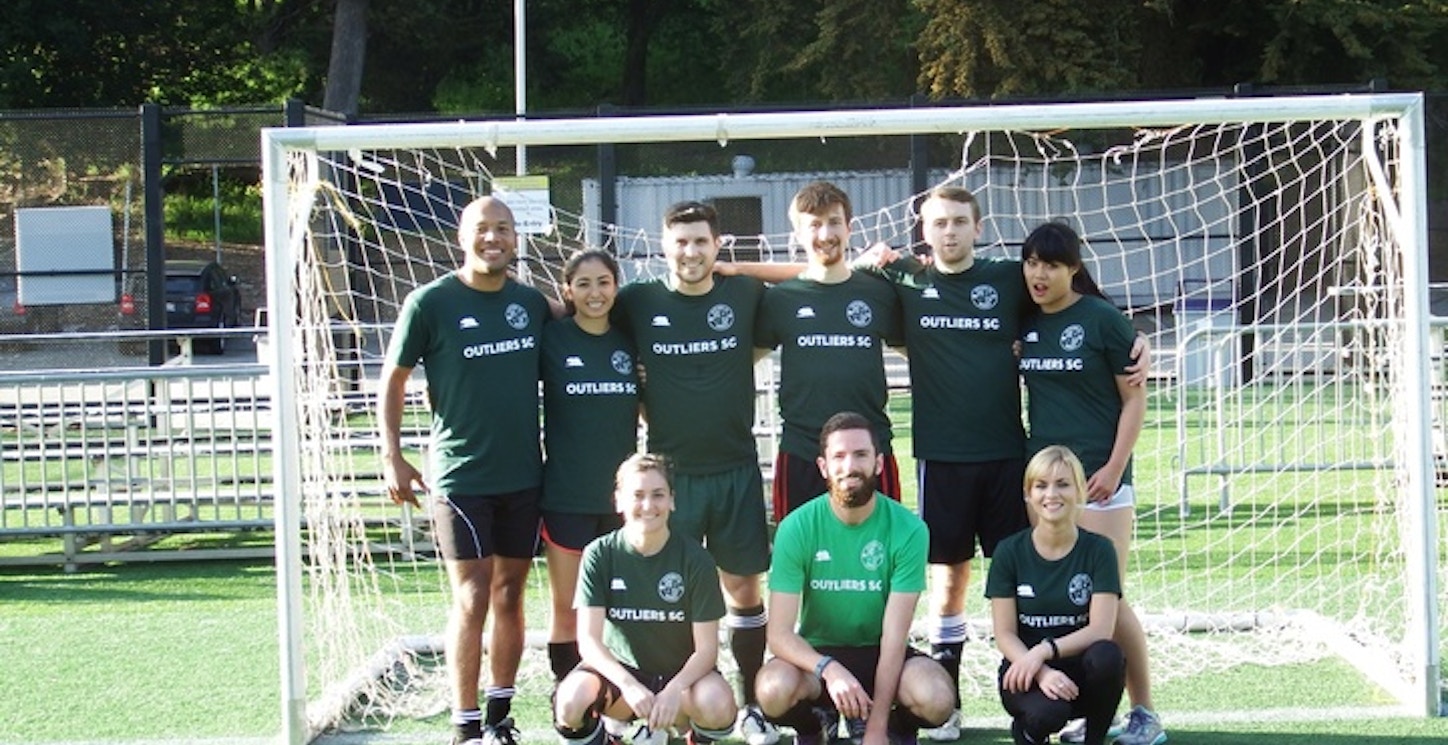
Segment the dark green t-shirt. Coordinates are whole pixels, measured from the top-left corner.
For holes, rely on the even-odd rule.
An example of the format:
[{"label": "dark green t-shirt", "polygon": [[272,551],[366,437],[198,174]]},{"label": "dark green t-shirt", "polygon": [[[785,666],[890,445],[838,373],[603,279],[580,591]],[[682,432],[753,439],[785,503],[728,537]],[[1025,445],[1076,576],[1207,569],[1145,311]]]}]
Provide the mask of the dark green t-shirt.
[{"label": "dark green t-shirt", "polygon": [[754,417],[753,332],[763,284],[749,277],[715,275],[713,288],[703,296],[688,296],[671,290],[662,280],[638,281],[622,287],[613,310],[616,324],[631,336],[645,368],[644,399],[648,424],[648,450],[671,456],[679,473],[707,475],[757,463],[758,456],[752,431]]},{"label": "dark green t-shirt", "polygon": [[766,289],[756,327],[756,344],[763,348],[781,347],[780,411],[783,422],[782,450],[812,461],[819,454],[818,435],[827,419],[840,411],[855,411],[869,419],[882,452],[890,454],[891,424],[885,409],[888,395],[882,355],[886,342],[898,343],[900,336],[898,305],[890,284],[870,275],[854,273],[844,282],[832,285],[798,277]]},{"label": "dark green t-shirt", "polygon": [[592,541],[584,548],[574,602],[574,608],[599,607],[606,609],[604,644],[619,661],[646,673],[672,679],[694,650],[692,623],[720,620],[725,611],[716,568],[708,552],[699,545],[673,532],[660,553],[644,557],[628,545],[621,528]]},{"label": "dark green t-shirt", "polygon": [[508,280],[499,292],[482,292],[469,287],[453,272],[412,291],[405,300],[388,347],[387,361],[404,369],[423,364],[432,413],[429,482],[440,495],[501,494],[539,486],[541,478],[541,454],[539,444],[539,362],[541,331],[551,312],[540,292]]},{"label": "dark green t-shirt", "polygon": [[1036,550],[1031,538],[1031,528],[1007,537],[998,545],[990,565],[985,591],[987,599],[1014,597],[1017,605],[1017,634],[1029,648],[1048,638],[1058,638],[1088,625],[1091,596],[1096,593],[1122,594],[1115,550],[1108,538],[1080,529],[1076,544],[1066,556],[1054,561],[1045,560]]},{"label": "dark green t-shirt", "polygon": [[860,525],[846,525],[832,513],[829,496],[816,497],[788,514],[777,528],[769,577],[770,590],[800,595],[799,634],[813,646],[872,646],[880,643],[885,610],[890,593],[919,593],[925,589],[928,534],[923,520],[901,504],[876,492],[874,512]]},{"label": "dark green t-shirt", "polygon": [[1025,447],[1020,401],[1020,386],[1013,345],[1019,337],[1020,320],[1035,307],[1026,292],[1019,261],[977,258],[969,270],[956,274],[941,273],[936,267],[922,268],[913,260],[895,262],[882,273],[893,282],[902,307],[904,335],[909,356],[913,419],[912,426],[914,455],[919,459],[963,463],[973,463],[1022,457]]},{"label": "dark green t-shirt", "polygon": [[631,341],[615,328],[597,336],[581,329],[572,317],[550,324],[544,329],[542,359],[545,459],[540,507],[553,511],[588,514],[614,513],[613,482],[617,466],[637,448],[639,390]]},{"label": "dark green t-shirt", "polygon": [[[1130,355],[1135,335],[1131,324],[1117,308],[1099,297],[1086,296],[1056,314],[1037,313],[1025,323],[1020,367],[1027,386],[1031,454],[1051,444],[1065,445],[1077,453],[1088,476],[1106,464],[1111,453],[1123,404],[1115,380],[1132,362]],[[1132,484],[1132,468],[1129,462],[1122,478],[1122,484]]]}]

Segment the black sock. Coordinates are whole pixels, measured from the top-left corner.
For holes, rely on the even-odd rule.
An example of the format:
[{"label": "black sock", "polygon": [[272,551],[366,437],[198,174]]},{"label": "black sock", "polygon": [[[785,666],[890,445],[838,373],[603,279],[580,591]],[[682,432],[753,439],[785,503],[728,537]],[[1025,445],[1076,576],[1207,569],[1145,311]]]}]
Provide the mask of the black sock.
[{"label": "black sock", "polygon": [[576,640],[566,642],[549,642],[547,648],[550,665],[555,681],[561,680],[569,672],[581,661]]},{"label": "black sock", "polygon": [[748,608],[729,608],[729,614],[735,617],[731,627],[730,646],[740,674],[743,700],[747,705],[757,703],[754,687],[757,674],[762,665],[767,644],[766,629],[767,616],[763,604]]},{"label": "black sock", "polygon": [[513,695],[515,689],[511,686],[506,687],[489,687],[485,692],[486,699],[485,720],[486,725],[490,726],[497,725],[510,714]]},{"label": "black sock", "polygon": [[931,657],[942,665],[951,679],[955,697],[954,701],[957,711],[961,706],[959,687],[959,675],[964,642],[931,642]]}]

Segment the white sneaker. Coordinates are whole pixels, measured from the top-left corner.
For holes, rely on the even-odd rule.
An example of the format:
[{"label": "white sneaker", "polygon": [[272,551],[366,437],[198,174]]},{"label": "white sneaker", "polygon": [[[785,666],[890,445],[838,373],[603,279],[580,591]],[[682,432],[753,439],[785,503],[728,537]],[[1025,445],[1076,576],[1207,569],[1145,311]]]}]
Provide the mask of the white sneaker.
[{"label": "white sneaker", "polygon": [[737,725],[737,731],[740,737],[749,745],[775,745],[780,739],[779,729],[772,723],[766,720],[762,711],[757,705],[749,705],[741,709]]},{"label": "white sneaker", "polygon": [[1128,714],[1125,728],[1114,740],[1115,745],[1163,745],[1168,738],[1158,716],[1153,712],[1141,706],[1134,706]]},{"label": "white sneaker", "polygon": [[961,735],[960,722],[961,717],[959,709],[953,711],[945,722],[938,727],[919,730],[919,735],[921,739],[939,742],[950,742],[960,739]]},{"label": "white sneaker", "polygon": [[669,732],[666,730],[653,730],[645,724],[639,724],[634,730],[628,741],[633,745],[667,745],[669,738]]}]

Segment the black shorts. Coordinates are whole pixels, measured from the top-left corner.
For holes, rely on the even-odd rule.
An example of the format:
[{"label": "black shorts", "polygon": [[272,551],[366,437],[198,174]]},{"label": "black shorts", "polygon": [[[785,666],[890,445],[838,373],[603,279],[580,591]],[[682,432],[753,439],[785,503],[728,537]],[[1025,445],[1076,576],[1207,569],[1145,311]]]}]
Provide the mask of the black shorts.
[{"label": "black shorts", "polygon": [[466,560],[486,558],[496,555],[503,557],[530,559],[535,556],[538,543],[539,513],[539,489],[534,487],[509,493],[489,495],[444,495],[432,500],[432,513],[436,543],[442,558],[449,560]]},{"label": "black shorts", "polygon": [[622,517],[617,513],[595,514],[572,513],[547,510],[541,510],[541,538],[550,546],[574,553],[580,553],[587,544],[594,539],[617,529],[623,525]]},{"label": "black shorts", "polygon": [[[868,694],[873,697],[875,689],[875,677],[879,659],[880,649],[878,645],[864,647],[822,646],[815,649],[819,653],[833,658],[851,672]],[[825,687],[821,685],[821,695],[814,701],[814,705],[823,707],[830,710],[834,710],[834,703]],[[907,646],[904,660],[908,661],[915,657],[926,656],[925,653],[911,646]]]},{"label": "black shorts", "polygon": [[[585,663],[580,663],[574,667],[574,671],[590,674],[595,676],[601,681],[604,700],[602,708],[606,710],[618,701],[623,700],[623,695],[621,689],[604,675]],[[623,668],[643,686],[655,694],[659,693],[677,673],[661,674],[646,673],[626,664],[620,663]]]},{"label": "black shorts", "polygon": [[961,463],[921,460],[917,465],[919,488],[919,513],[929,529],[929,563],[951,565],[968,561],[974,556],[977,540],[984,556],[991,557],[997,544],[1006,537],[1028,527],[1023,493],[1024,459],[1007,459],[978,463]]},{"label": "black shorts", "polygon": [[[805,458],[779,450],[776,459],[771,491],[772,503],[772,517],[776,524],[789,513],[809,500],[826,492],[828,485],[815,460]],[[877,490],[896,501],[901,501],[902,492],[897,461],[893,454],[884,455],[883,468],[878,480]]]}]

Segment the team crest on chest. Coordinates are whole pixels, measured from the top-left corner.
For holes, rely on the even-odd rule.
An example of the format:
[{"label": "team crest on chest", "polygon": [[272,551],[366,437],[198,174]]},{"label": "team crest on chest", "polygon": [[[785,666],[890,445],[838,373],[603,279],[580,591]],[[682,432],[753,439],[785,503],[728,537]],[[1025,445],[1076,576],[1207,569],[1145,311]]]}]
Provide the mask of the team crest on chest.
[{"label": "team crest on chest", "polygon": [[978,285],[973,287],[970,293],[970,298],[973,305],[980,310],[987,311],[995,308],[999,302],[999,293],[992,285]]},{"label": "team crest on chest", "polygon": [[682,599],[685,589],[684,582],[681,575],[677,572],[668,572],[661,577],[657,586],[660,599],[669,603],[677,603]]},{"label": "team crest on chest", "polygon": [[613,369],[620,375],[629,375],[633,367],[631,357],[625,350],[615,350],[610,357],[610,363]]},{"label": "team crest on chest", "polygon": [[866,301],[859,300],[853,300],[846,307],[845,314],[848,321],[854,326],[858,328],[865,328],[871,323],[873,316],[872,310]]},{"label": "team crest on chest", "polygon": [[1071,324],[1062,330],[1059,340],[1059,345],[1063,351],[1071,352],[1080,349],[1084,343],[1085,339],[1085,332],[1083,327],[1079,324]]},{"label": "team crest on chest", "polygon": [[867,570],[876,572],[883,564],[885,560],[885,548],[882,542],[878,540],[872,540],[863,547],[860,556],[861,565]]},{"label": "team crest on chest", "polygon": [[529,315],[526,309],[522,306],[516,303],[509,303],[504,312],[504,318],[510,327],[516,330],[523,330],[529,323]]},{"label": "team crest on chest", "polygon": [[734,312],[730,306],[726,304],[717,304],[710,308],[706,317],[709,327],[716,332],[721,332],[726,331],[734,325],[735,320],[735,316]]},{"label": "team crest on chest", "polygon": [[1092,578],[1087,573],[1078,573],[1071,578],[1068,585],[1068,597],[1073,604],[1083,608],[1089,604],[1093,590]]}]

